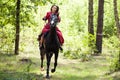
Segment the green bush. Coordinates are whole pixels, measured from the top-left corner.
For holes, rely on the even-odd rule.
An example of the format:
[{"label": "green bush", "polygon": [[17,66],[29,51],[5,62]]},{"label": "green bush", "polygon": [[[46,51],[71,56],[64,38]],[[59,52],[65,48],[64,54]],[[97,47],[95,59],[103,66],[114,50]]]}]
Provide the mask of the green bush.
[{"label": "green bush", "polygon": [[107,50],[105,53],[108,54],[108,52],[110,56],[111,54],[110,59],[110,70],[111,72],[115,71],[120,70],[119,56],[120,52],[120,48],[119,45],[120,47],[120,42],[118,38],[115,36],[113,36],[109,38],[104,38],[104,40],[102,41],[104,41],[103,45],[104,49],[104,51]]},{"label": "green bush", "polygon": [[10,25],[8,25],[4,26],[4,27],[0,29],[0,34],[1,32],[0,37],[1,37],[0,42],[0,50],[6,52],[13,52],[14,46],[14,41],[15,39],[13,34],[15,34],[14,27]]},{"label": "green bush", "polygon": [[119,59],[120,55],[119,57],[120,51],[117,51],[115,54],[114,58],[111,60],[110,69],[111,72],[120,70],[120,61]]}]

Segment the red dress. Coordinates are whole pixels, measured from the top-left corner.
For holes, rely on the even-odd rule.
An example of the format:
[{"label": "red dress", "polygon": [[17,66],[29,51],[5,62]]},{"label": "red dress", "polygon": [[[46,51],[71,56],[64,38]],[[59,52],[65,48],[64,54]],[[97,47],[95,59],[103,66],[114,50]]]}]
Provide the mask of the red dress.
[{"label": "red dress", "polygon": [[[45,15],[44,19],[48,20],[48,24],[47,22],[42,31],[42,35],[43,34],[49,31],[50,29],[50,23],[49,25],[50,21],[50,17],[52,13],[53,12],[47,12],[46,17]],[[62,33],[58,28],[57,26],[56,29],[57,33],[61,46],[64,42],[64,39],[62,35]],[[60,17],[58,15],[59,23],[60,21]]]}]

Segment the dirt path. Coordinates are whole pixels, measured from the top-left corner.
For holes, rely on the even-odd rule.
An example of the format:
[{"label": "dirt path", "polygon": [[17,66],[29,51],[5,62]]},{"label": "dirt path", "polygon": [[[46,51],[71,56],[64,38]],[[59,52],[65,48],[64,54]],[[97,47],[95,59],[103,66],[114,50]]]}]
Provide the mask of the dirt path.
[{"label": "dirt path", "polygon": [[[109,70],[110,61],[109,58],[111,58],[107,55],[96,56],[92,56],[90,60],[85,62],[82,62],[80,59],[76,60],[67,59],[60,54],[58,60],[58,65],[55,73],[50,73],[51,77],[51,79],[49,80],[120,80],[120,72],[117,72],[110,75],[106,75],[106,74]],[[1,55],[0,58],[0,80],[43,80],[46,78],[44,78],[46,71],[41,72],[40,69],[40,58],[38,53],[21,53],[21,54],[17,56],[9,55]],[[49,68],[52,68],[53,67],[54,59],[55,58],[52,58],[51,67]],[[22,61],[20,60],[24,58],[29,60],[27,61]],[[44,62],[44,66],[46,66],[46,62]]]},{"label": "dirt path", "polygon": [[[114,74],[114,78],[113,76],[106,75],[109,71],[109,65],[110,65],[108,57],[104,55],[98,56],[93,56],[91,60],[84,62],[83,63],[80,59],[76,60],[67,59],[65,58],[61,55],[60,54],[58,61],[58,65],[56,73],[52,74],[51,72],[52,77],[51,80],[111,80],[109,79],[114,80],[119,80],[120,78],[120,77],[116,78]],[[53,63],[54,59],[53,61],[52,59],[52,65]],[[116,74],[119,75],[119,74],[120,73]]]},{"label": "dirt path", "polygon": [[[93,56],[91,59],[91,60],[84,62],[83,62],[79,59],[77,60],[67,59],[62,56],[62,54],[60,54],[58,60],[58,64],[56,72],[52,74],[51,72],[50,75],[52,76],[51,80],[107,80],[107,79],[109,80],[109,77],[106,75],[105,75],[109,70],[109,63],[107,57],[105,55],[99,56]],[[33,59],[33,57],[36,58],[38,60],[39,60],[39,56],[34,54],[31,54],[30,56],[30,53],[28,57],[32,56]],[[51,62],[51,68],[52,68],[54,61],[54,57],[53,55]],[[45,72],[39,72],[44,75],[45,75],[46,72],[44,71]],[[46,62],[45,65],[46,67]]]}]

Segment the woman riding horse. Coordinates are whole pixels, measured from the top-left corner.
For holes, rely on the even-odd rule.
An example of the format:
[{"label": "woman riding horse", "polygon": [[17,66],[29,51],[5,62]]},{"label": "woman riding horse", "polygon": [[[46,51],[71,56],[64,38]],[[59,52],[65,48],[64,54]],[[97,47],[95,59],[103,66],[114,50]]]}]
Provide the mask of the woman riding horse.
[{"label": "woman riding horse", "polygon": [[[41,69],[43,69],[43,62],[44,56],[46,53],[47,65],[46,78],[50,78],[49,75],[49,69],[51,58],[54,53],[55,57],[55,60],[54,67],[51,71],[51,72],[55,72],[56,70],[58,56],[59,50],[60,48],[62,51],[61,45],[63,45],[64,41],[64,39],[61,32],[56,25],[57,25],[58,22],[60,22],[60,19],[58,11],[59,11],[59,7],[55,5],[54,4],[51,8],[51,11],[49,12],[47,12],[46,16],[42,19],[46,21],[47,19],[48,21],[48,22],[44,27],[40,36],[39,37],[38,41],[39,40],[40,47],[39,45],[40,49],[41,63]],[[44,48],[43,46],[44,43]]]},{"label": "woman riding horse", "polygon": [[[48,20],[48,24],[47,22],[43,29],[41,35],[40,34],[38,40],[40,41],[40,45],[42,48],[42,44],[44,40],[44,37],[46,34],[50,29],[50,18],[52,14],[56,14],[58,18],[58,19],[60,23],[61,18],[60,20],[59,13],[59,7],[57,5],[53,5],[51,8],[51,11],[49,13],[48,11],[46,15],[43,19],[44,21]],[[59,41],[61,45],[62,46],[64,42],[64,39],[62,33],[58,28],[57,26],[56,31],[57,29],[57,35],[59,39]]]}]

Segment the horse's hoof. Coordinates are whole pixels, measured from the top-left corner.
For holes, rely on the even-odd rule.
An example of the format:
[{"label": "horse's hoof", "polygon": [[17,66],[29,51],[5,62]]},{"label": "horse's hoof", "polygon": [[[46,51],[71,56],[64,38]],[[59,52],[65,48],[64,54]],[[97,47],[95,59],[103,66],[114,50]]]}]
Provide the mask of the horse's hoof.
[{"label": "horse's hoof", "polygon": [[50,79],[50,76],[46,75],[46,79],[50,80],[48,79]]},{"label": "horse's hoof", "polygon": [[42,70],[40,71],[44,71],[44,67],[40,69]]},{"label": "horse's hoof", "polygon": [[54,73],[55,71],[55,69],[52,69],[51,72]]}]

